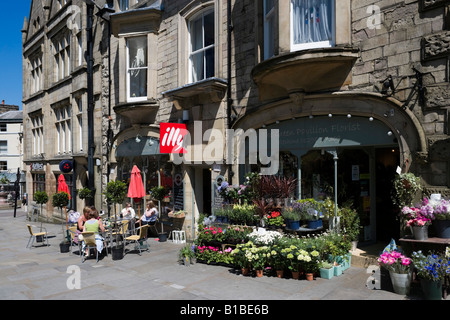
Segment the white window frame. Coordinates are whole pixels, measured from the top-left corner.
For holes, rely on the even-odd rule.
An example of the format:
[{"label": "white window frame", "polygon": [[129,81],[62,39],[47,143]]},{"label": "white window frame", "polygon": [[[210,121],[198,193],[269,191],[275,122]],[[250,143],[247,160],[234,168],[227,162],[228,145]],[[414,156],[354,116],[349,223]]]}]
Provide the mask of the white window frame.
[{"label": "white window frame", "polygon": [[[204,61],[203,66],[204,70],[203,71],[203,79],[194,79],[192,57],[197,54],[203,53],[212,48],[214,49],[214,70],[213,75],[214,77],[217,69],[215,58],[216,52],[216,41],[217,43],[216,34],[216,30],[214,30],[214,43],[209,45],[205,47],[204,39],[204,17],[207,15],[212,13],[214,18],[214,28],[216,28],[215,23],[216,17],[214,8],[209,8],[202,11],[194,16],[188,20],[188,32],[189,54],[189,75],[188,73],[189,79],[189,83],[194,83],[203,80],[207,79],[207,73],[206,66],[207,68],[206,57],[205,53],[203,56]],[[192,51],[191,26],[193,22],[199,20],[197,19],[202,19],[202,47],[194,52]]]},{"label": "white window frame", "polygon": [[71,106],[65,106],[63,107],[55,108],[54,112],[55,114],[55,126],[57,135],[56,144],[56,148],[57,154],[72,154],[72,131],[71,124],[72,110]]},{"label": "white window frame", "polygon": [[67,32],[62,35],[56,37],[53,41],[54,50],[55,72],[55,81],[59,81],[70,75],[71,70],[70,57],[70,34]]},{"label": "white window frame", "polygon": [[289,0],[290,2],[290,38],[291,52],[303,50],[320,48],[333,47],[335,46],[336,38],[336,22],[335,24],[336,18],[335,16],[336,12],[336,0],[332,0],[331,11],[331,29],[332,37],[331,41],[321,41],[317,42],[305,43],[298,44],[294,43],[294,33],[293,29],[294,25],[293,4],[293,0]]},{"label": "white window frame", "polygon": [[83,150],[83,112],[82,99],[80,98],[76,98],[75,101],[76,101],[77,109],[77,114],[76,114],[78,130],[78,151],[82,152]]},{"label": "white window frame", "polygon": [[40,115],[32,117],[31,116],[32,130],[31,128],[33,142],[32,140],[32,155],[35,156],[41,155],[44,151],[44,135],[43,116],[41,113]]},{"label": "white window frame", "polygon": [[[148,47],[147,36],[143,35],[144,36],[132,37],[126,39],[126,64],[127,68],[126,73],[127,97],[127,101],[130,102],[146,101],[148,96],[148,84],[149,78],[148,71],[149,59],[148,55],[149,49]],[[129,41],[129,40],[133,38],[140,38],[145,39],[147,58],[146,56],[147,65],[139,67],[134,67],[130,66],[129,42]],[[147,96],[133,97],[131,95],[131,72],[134,71],[142,71],[146,73],[146,82],[145,86],[146,86]]]}]

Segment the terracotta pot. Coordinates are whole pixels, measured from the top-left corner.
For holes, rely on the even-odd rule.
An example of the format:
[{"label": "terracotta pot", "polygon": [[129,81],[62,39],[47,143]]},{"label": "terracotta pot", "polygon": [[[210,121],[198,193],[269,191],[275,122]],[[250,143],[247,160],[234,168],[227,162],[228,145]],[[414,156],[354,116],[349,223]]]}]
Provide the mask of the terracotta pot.
[{"label": "terracotta pot", "polygon": [[315,278],[314,277],[313,273],[306,273],[306,280],[311,281]]},{"label": "terracotta pot", "polygon": [[276,273],[278,278],[283,278],[284,272],[283,270],[277,270]]},{"label": "terracotta pot", "polygon": [[291,274],[292,272],[292,278],[298,280],[299,278],[300,272],[296,271],[292,271]]},{"label": "terracotta pot", "polygon": [[249,268],[241,268],[242,275],[247,276],[249,273]]},{"label": "terracotta pot", "polygon": [[259,277],[263,277],[263,270],[256,270],[256,276]]}]

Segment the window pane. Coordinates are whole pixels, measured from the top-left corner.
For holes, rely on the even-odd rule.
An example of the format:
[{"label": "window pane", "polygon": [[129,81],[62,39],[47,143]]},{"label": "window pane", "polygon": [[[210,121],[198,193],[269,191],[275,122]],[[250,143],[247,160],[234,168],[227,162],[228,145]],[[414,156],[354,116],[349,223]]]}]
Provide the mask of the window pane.
[{"label": "window pane", "polygon": [[134,98],[135,97],[146,97],[147,95],[147,74],[146,69],[142,69],[140,70],[130,70],[130,97]]},{"label": "window pane", "polygon": [[203,51],[198,53],[191,56],[192,72],[192,78],[193,82],[201,80],[204,78],[204,66]]},{"label": "window pane", "polygon": [[204,38],[205,47],[212,45],[214,45],[214,18],[214,13],[212,12],[204,16],[204,34],[205,40]]},{"label": "window pane", "polygon": [[202,22],[202,18],[199,18],[191,23],[190,36],[191,34],[191,47],[192,52],[196,51],[202,48],[203,48],[203,39]]},{"label": "window pane", "polygon": [[214,69],[214,48],[212,48],[207,50],[206,50],[205,54],[206,66],[206,78],[214,77],[215,74]]},{"label": "window pane", "polygon": [[332,6],[334,2],[331,0],[292,0],[293,34],[293,40],[294,44],[308,43],[324,41],[332,41]]},{"label": "window pane", "polygon": [[129,38],[128,40],[129,66],[130,68],[145,67],[147,66],[147,52],[146,37],[137,37],[135,38]]}]

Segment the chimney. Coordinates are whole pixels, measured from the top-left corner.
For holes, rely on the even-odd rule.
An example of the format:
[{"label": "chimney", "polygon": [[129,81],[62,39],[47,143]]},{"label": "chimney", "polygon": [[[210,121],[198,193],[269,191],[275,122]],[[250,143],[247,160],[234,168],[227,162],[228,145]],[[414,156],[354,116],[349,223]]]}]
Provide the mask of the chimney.
[{"label": "chimney", "polygon": [[5,100],[2,100],[2,105],[6,104],[5,103]]}]

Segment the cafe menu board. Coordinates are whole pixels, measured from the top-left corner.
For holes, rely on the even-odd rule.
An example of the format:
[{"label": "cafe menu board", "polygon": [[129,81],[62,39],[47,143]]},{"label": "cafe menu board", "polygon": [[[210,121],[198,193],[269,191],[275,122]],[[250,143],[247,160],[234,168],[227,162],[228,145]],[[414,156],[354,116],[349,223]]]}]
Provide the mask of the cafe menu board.
[{"label": "cafe menu board", "polygon": [[173,193],[174,209],[175,213],[177,211],[184,210],[184,194],[183,181],[181,173],[177,173],[179,174],[175,174],[173,188]]}]

